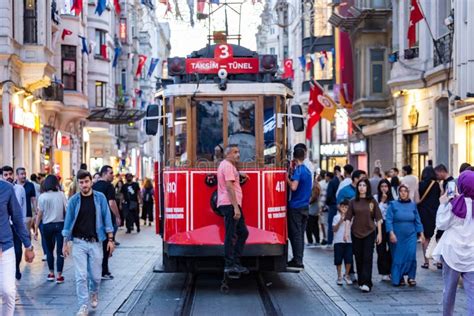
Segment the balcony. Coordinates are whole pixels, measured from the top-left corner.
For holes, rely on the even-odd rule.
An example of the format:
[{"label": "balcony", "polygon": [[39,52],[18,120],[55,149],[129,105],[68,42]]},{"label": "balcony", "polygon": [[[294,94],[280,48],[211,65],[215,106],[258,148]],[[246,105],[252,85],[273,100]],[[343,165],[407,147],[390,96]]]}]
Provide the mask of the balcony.
[{"label": "balcony", "polygon": [[334,48],[334,39],[333,35],[328,35],[330,36],[312,37],[303,38],[302,45],[302,47],[303,55],[310,54],[324,50],[329,51],[333,48]]},{"label": "balcony", "polygon": [[50,86],[43,88],[42,96],[43,100],[48,101],[53,101],[64,102],[64,88],[62,83],[58,83],[52,82]]},{"label": "balcony", "polygon": [[356,0],[354,5],[348,8],[347,12],[344,16],[336,12],[332,14],[328,21],[332,26],[339,28],[345,32],[352,33],[356,31],[359,27],[365,30],[378,31],[386,31],[388,19],[391,13],[391,0]]},{"label": "balcony", "polygon": [[439,65],[449,63],[451,58],[452,52],[453,41],[452,40],[452,35],[451,33],[447,33],[447,34],[443,36],[436,40],[435,41],[435,45],[437,45],[433,47],[433,54],[434,58],[433,61],[434,67],[438,66]]},{"label": "balcony", "polygon": [[[333,90],[334,80],[315,80],[324,88],[326,85],[328,88],[328,90]],[[302,84],[302,90],[303,92],[307,92],[310,91],[310,81],[303,81]]]},{"label": "balcony", "polygon": [[417,47],[412,47],[414,48],[409,48],[404,50],[404,59],[408,60],[413,59],[419,57],[419,48]]}]

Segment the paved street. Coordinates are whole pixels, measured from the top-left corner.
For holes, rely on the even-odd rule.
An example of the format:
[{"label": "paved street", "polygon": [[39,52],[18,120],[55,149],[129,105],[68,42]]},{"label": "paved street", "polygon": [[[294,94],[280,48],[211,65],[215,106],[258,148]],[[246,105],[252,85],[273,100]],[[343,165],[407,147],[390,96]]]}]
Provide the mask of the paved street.
[{"label": "paved street", "polygon": [[[147,275],[151,270],[158,256],[161,245],[161,240],[155,237],[154,227],[144,227],[139,234],[134,233],[127,235],[123,229],[118,232],[117,239],[121,244],[116,250],[110,261],[110,267],[115,279],[101,282],[100,301],[95,315],[113,315],[127,299],[137,286]],[[18,315],[73,315],[77,310],[77,305],[72,258],[66,259],[64,270],[65,283],[60,285],[45,281],[48,271],[46,262],[41,261],[42,252],[39,244],[35,243],[37,257],[32,265],[22,265],[23,275],[22,280],[18,283],[19,297],[16,310]]]}]

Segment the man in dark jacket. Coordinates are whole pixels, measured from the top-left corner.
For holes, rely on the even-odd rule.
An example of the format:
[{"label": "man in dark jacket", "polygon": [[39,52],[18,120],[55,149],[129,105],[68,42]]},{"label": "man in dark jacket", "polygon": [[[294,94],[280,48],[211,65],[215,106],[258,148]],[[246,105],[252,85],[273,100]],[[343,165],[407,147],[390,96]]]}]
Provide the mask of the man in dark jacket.
[{"label": "man in dark jacket", "polygon": [[[332,223],[334,218],[337,213],[337,199],[336,194],[339,184],[339,178],[335,176],[328,184],[326,199],[326,204],[328,208],[328,232],[327,247],[331,247],[333,242],[333,238],[334,234],[332,228]],[[336,171],[336,167],[334,170]]]}]

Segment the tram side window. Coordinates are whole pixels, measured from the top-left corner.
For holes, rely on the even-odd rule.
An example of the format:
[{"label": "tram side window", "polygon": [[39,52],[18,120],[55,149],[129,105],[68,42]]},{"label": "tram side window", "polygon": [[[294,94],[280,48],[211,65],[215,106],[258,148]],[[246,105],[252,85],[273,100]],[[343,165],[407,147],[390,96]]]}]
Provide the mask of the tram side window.
[{"label": "tram side window", "polygon": [[276,97],[264,97],[264,124],[263,128],[264,138],[264,157],[265,165],[276,165],[276,156],[279,151],[279,146],[276,142],[275,134],[276,126],[276,117],[275,113],[276,103]]},{"label": "tram side window", "polygon": [[238,144],[240,151],[240,161],[244,163],[247,162],[254,162],[256,159],[256,148],[255,125],[255,101],[234,101],[228,101],[228,144]]},{"label": "tram side window", "polygon": [[196,153],[198,162],[197,167],[204,167],[209,163],[218,162],[223,159],[223,101],[197,101],[197,144]]},{"label": "tram side window", "polygon": [[177,98],[175,101],[174,126],[175,124],[175,164],[178,166],[182,166],[188,164],[187,141],[187,127],[186,106],[186,102],[180,102]]}]

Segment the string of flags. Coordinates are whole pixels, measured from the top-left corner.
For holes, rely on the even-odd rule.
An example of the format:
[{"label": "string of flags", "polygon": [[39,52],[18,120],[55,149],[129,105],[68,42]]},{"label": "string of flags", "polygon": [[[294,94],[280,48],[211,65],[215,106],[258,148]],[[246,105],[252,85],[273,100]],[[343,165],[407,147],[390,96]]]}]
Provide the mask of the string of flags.
[{"label": "string of flags", "polygon": [[[328,62],[333,62],[329,60],[330,56],[327,51],[319,51],[321,52],[317,52],[310,54],[309,55],[309,59],[307,59],[307,56],[303,55],[297,58],[300,60],[301,69],[306,71],[310,71],[312,66],[315,62],[319,62],[319,64],[322,70],[324,70]],[[333,60],[334,58],[334,49],[331,49],[330,53],[332,57]]]}]

